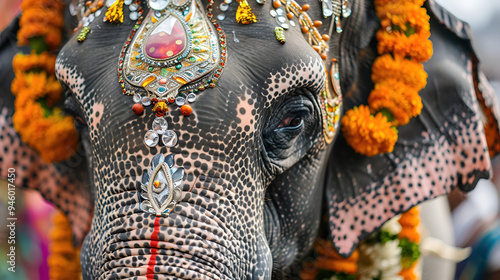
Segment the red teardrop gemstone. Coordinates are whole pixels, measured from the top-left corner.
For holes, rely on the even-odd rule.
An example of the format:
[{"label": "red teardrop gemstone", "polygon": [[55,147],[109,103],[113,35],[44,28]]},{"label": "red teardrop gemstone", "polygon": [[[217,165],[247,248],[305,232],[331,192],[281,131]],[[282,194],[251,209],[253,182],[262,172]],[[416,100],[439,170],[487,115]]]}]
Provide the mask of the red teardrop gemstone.
[{"label": "red teardrop gemstone", "polygon": [[174,16],[169,16],[164,20],[155,28],[147,39],[144,49],[146,53],[150,58],[162,60],[174,57],[183,51],[187,42],[187,34],[181,22]]}]

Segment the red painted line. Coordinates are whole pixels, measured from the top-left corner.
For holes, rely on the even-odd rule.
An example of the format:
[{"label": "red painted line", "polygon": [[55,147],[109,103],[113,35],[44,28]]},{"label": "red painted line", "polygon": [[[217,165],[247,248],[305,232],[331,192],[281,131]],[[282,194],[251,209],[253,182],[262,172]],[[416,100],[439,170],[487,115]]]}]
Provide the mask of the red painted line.
[{"label": "red painted line", "polygon": [[156,216],[154,224],[154,230],[151,237],[151,254],[147,270],[147,279],[154,279],[154,268],[156,264],[157,249],[158,241],[158,235],[160,228],[159,224],[160,216]]}]

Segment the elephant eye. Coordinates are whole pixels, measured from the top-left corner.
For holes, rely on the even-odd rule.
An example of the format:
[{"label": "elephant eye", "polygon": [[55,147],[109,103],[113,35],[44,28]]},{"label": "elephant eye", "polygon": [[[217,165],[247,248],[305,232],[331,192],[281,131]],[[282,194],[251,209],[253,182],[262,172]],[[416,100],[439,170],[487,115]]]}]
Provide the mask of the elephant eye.
[{"label": "elephant eye", "polygon": [[66,100],[64,101],[63,110],[67,115],[70,115],[74,117],[75,126],[78,131],[80,131],[87,127],[86,120],[85,122],[84,114],[82,110],[74,97],[64,84],[63,83],[63,88],[65,91]]},{"label": "elephant eye", "polygon": [[311,90],[307,88],[299,88],[282,99],[276,101],[275,107],[271,109],[267,118],[265,128],[262,135],[264,147],[268,156],[270,163],[275,166],[279,166],[281,170],[286,169],[288,165],[293,163],[304,155],[315,142],[319,138],[321,130],[319,129],[320,115],[319,105],[316,100],[315,93]]},{"label": "elephant eye", "polygon": [[288,117],[281,122],[278,127],[279,128],[284,128],[289,127],[291,128],[300,126],[303,122],[303,120],[302,116],[297,116],[293,117]]}]

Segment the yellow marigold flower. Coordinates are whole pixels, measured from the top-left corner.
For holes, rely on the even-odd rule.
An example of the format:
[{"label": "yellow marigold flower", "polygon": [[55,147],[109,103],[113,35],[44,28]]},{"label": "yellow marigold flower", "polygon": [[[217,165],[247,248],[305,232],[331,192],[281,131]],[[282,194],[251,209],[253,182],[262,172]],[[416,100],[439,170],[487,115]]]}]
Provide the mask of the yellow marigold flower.
[{"label": "yellow marigold flower", "polygon": [[396,57],[394,59],[389,53],[378,57],[375,61],[372,67],[372,79],[374,83],[382,83],[390,79],[404,83],[408,86],[413,88],[418,91],[425,87],[427,78],[427,74],[424,70],[422,64],[405,59]]},{"label": "yellow marigold flower", "polygon": [[55,67],[56,55],[48,54],[50,53],[45,52],[39,55],[34,52],[30,54],[18,54],[14,56],[13,62],[13,66],[14,72],[25,72],[30,70],[39,68],[45,70],[47,73],[52,75],[55,74]]},{"label": "yellow marigold flower", "polygon": [[371,116],[369,107],[362,105],[346,112],[341,121],[343,134],[348,144],[357,152],[363,155],[372,156],[383,153],[392,152],[394,145],[398,138],[396,130],[390,126],[392,126],[390,122],[388,122],[386,117],[379,113],[375,116]]}]

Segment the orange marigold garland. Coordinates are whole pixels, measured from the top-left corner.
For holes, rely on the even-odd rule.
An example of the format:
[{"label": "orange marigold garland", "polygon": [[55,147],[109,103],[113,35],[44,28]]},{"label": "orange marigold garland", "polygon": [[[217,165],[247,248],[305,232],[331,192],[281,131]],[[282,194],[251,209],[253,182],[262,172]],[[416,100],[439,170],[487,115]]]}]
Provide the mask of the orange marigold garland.
[{"label": "orange marigold garland", "polygon": [[62,14],[64,6],[62,0],[25,0],[21,6],[23,12],[20,21],[20,29],[18,33],[18,45],[25,45],[29,44],[32,50],[30,54],[17,54],[13,61],[13,68],[16,76],[11,85],[11,91],[16,96],[13,120],[14,127],[25,143],[36,150],[45,161],[50,163],[65,160],[76,152],[78,143],[78,135],[74,126],[73,117],[63,115],[61,109],[54,105],[61,99],[62,87],[55,77],[55,65],[56,55],[50,53],[46,50],[56,50],[61,43],[63,20]]},{"label": "orange marigold garland", "polygon": [[51,280],[80,279],[81,268],[79,258],[79,250],[73,246],[73,237],[70,224],[65,215],[61,212],[57,212],[54,218],[53,228],[50,235],[51,240],[50,249],[51,253],[48,259],[48,263],[50,267],[50,271],[49,272]]},{"label": "orange marigold garland", "polygon": [[419,245],[420,240],[420,236],[418,232],[418,228],[420,221],[419,216],[419,212],[418,207],[413,207],[413,208],[402,214],[399,220],[399,224],[401,225],[401,230],[398,236],[400,240],[400,245],[398,245],[402,248],[401,259],[401,265],[402,269],[399,275],[403,277],[404,280],[412,280],[417,279],[414,271],[417,261],[420,256]]},{"label": "orange marigold garland", "polygon": [[422,6],[425,0],[374,0],[377,14],[381,21],[381,28],[377,34],[379,56],[374,62],[372,69],[372,79],[375,85],[368,99],[368,106],[361,105],[348,111],[342,119],[342,130],[347,142],[356,152],[368,156],[372,156],[392,151],[398,137],[396,127],[407,124],[410,119],[419,115],[423,106],[418,92],[425,87],[427,76],[421,63],[426,61],[432,56],[432,44],[428,39],[430,35],[429,17]]},{"label": "orange marigold garland", "polygon": [[359,258],[359,251],[357,248],[350,256],[346,258],[339,255],[331,242],[320,238],[318,238],[313,246],[316,256],[314,263],[306,264],[300,274],[300,280],[312,280],[320,278],[324,280],[324,278],[340,280],[354,280],[358,267],[357,263]]}]

